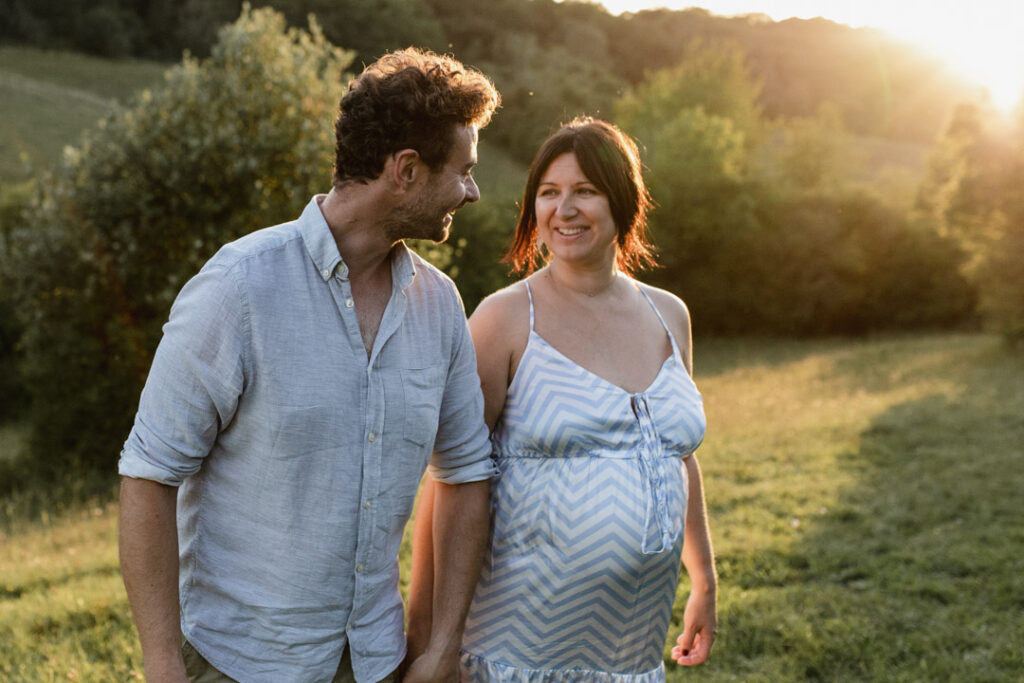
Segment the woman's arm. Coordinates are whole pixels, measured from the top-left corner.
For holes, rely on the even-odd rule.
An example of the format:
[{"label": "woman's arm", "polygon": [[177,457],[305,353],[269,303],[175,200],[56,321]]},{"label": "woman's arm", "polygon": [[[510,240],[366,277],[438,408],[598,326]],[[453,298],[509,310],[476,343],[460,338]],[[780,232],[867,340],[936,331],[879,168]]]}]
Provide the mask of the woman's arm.
[{"label": "woman's arm", "polygon": [[694,453],[684,459],[688,483],[687,512],[684,535],[684,546],[682,560],[691,581],[691,590],[684,613],[684,629],[672,651],[672,657],[678,664],[689,666],[703,663],[709,655],[717,630],[716,600],[717,596],[717,578],[708,522],[700,466]]},{"label": "woman's arm", "polygon": [[[691,583],[691,591],[684,613],[684,629],[672,651],[672,657],[679,665],[690,666],[700,664],[708,658],[717,630],[717,577],[709,527],[701,470],[696,455],[692,454],[684,459],[688,485],[687,496],[687,508],[682,559]],[[649,293],[654,297],[674,336],[688,372],[693,373],[692,335],[689,313],[684,303],[676,296],[663,290],[648,288]]]},{"label": "woman's arm", "polygon": [[[493,430],[504,404],[505,396],[513,371],[513,356],[516,360],[521,353],[512,356],[517,344],[525,345],[528,334],[528,303],[525,312],[518,310],[522,303],[518,299],[526,300],[525,292],[515,292],[522,286],[514,286],[485,299],[470,318],[469,323],[477,358],[477,366],[484,398],[484,418],[489,430]],[[409,597],[409,621],[406,662],[411,662],[426,650],[432,630],[435,577],[434,526],[434,505],[438,485],[428,476],[420,491],[414,522]],[[525,331],[515,328],[525,325]],[[524,314],[526,322],[520,319]]]}]

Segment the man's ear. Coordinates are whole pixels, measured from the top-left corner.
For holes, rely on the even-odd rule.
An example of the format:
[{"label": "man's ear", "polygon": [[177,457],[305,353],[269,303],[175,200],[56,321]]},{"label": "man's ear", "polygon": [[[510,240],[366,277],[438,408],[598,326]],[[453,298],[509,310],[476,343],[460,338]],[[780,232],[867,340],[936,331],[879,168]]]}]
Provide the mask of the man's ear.
[{"label": "man's ear", "polygon": [[412,149],[404,149],[393,153],[389,166],[390,178],[399,191],[405,191],[415,183],[426,170],[426,167],[417,151]]}]

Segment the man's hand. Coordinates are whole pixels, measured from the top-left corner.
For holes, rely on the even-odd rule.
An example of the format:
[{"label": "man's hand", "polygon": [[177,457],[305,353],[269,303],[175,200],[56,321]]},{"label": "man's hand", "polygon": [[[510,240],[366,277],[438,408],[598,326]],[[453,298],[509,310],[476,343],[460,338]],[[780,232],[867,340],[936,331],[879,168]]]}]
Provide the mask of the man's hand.
[{"label": "man's hand", "polygon": [[148,683],[189,683],[190,680],[186,672],[183,660],[179,654],[176,659],[171,658],[168,662],[152,663],[148,661],[144,661],[145,678]]},{"label": "man's hand", "polygon": [[428,650],[411,662],[402,678],[402,683],[458,683],[459,677],[458,657],[444,657]]}]

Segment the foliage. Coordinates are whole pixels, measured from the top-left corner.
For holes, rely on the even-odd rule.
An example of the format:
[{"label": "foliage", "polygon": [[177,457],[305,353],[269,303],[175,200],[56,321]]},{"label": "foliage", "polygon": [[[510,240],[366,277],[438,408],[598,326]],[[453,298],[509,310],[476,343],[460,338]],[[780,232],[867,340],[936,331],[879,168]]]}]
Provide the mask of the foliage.
[{"label": "foliage", "polygon": [[971,257],[963,270],[979,288],[980,306],[987,323],[1013,344],[1024,344],[1024,268],[1021,256],[1024,251],[1024,203],[1019,190],[1024,183],[1024,118],[1018,118],[1015,128],[1009,129],[978,105],[962,104],[957,110],[946,133],[935,152],[919,197],[918,208],[949,234],[957,238]]},{"label": "foliage", "polygon": [[736,44],[706,44],[699,40],[688,44],[678,65],[648,74],[644,81],[623,96],[617,104],[616,113],[617,121],[641,139],[652,137],[659,128],[685,110],[699,108],[709,116],[729,119],[732,127],[744,136],[744,145],[753,145],[761,125],[761,108],[758,100],[761,90],[759,83],[752,75],[741,49]]},{"label": "foliage", "polygon": [[177,59],[186,48],[205,55],[213,43],[220,25],[237,17],[242,8],[242,0],[148,0],[142,3],[131,0],[0,0],[0,14],[11,20],[0,24],[0,40],[21,42],[41,47],[69,49],[103,57],[125,57],[132,56],[163,59]]},{"label": "foliage", "polygon": [[954,326],[970,316],[974,303],[971,287],[956,272],[963,255],[954,242],[942,238],[927,226],[915,224],[869,195],[851,193],[838,196],[803,195],[766,202],[758,210],[761,229],[750,242],[746,271],[736,274],[739,286],[756,297],[730,329],[741,333],[744,327],[781,334],[854,334],[883,329],[913,329]]},{"label": "foliage", "polygon": [[823,106],[815,118],[774,123],[768,133],[759,113],[758,88],[735,47],[719,46],[696,51],[674,69],[650,74],[645,82],[620,98],[615,119],[644,143],[649,183],[658,207],[651,220],[663,267],[650,275],[650,280],[683,296],[691,306],[698,329],[733,334],[854,334],[895,327],[910,328],[953,325],[969,316],[974,303],[970,286],[954,274],[963,256],[956,246],[921,222],[913,222],[878,198],[853,189],[840,117],[835,107]]},{"label": "foliage", "polygon": [[557,3],[547,0],[493,0],[485,13],[467,13],[465,3],[457,0],[426,0],[443,27],[450,47],[460,59],[481,69],[491,77],[502,94],[503,105],[485,135],[518,161],[528,163],[541,142],[559,125],[581,114],[609,116],[615,96],[625,85],[615,73],[605,28],[610,17],[598,6],[580,3]]},{"label": "foliage", "polygon": [[[871,29],[854,29],[822,19],[774,22],[764,15],[723,17],[695,8],[680,11],[652,10],[612,17],[601,5],[585,0],[488,0],[485,12],[457,0],[259,0],[285,13],[292,25],[305,26],[307,13],[317,14],[330,41],[356,51],[359,61],[368,62],[384,51],[414,44],[453,52],[467,63],[496,71],[513,62],[528,68],[500,74],[499,87],[510,94],[534,92],[533,105],[545,114],[518,120],[531,109],[505,105],[506,118],[496,118],[494,130],[510,140],[532,146],[538,119],[543,131],[580,111],[599,115],[622,88],[642,82],[647,72],[673,67],[699,42],[737,44],[748,57],[755,76],[764,85],[761,103],[770,120],[812,116],[823,101],[834,101],[852,133],[931,143],[940,134],[950,108],[974,90],[940,61]],[[135,56],[176,60],[184,49],[204,57],[214,42],[216,27],[239,16],[242,0],[0,0],[0,40],[84,51],[107,56]],[[582,110],[571,96],[564,114],[557,106],[562,87],[585,99]]]},{"label": "foliage", "polygon": [[131,416],[170,304],[182,285],[220,245],[254,229],[296,217],[311,195],[329,183],[333,142],[331,122],[342,91],[340,77],[351,56],[328,43],[314,23],[308,32],[285,28],[284,17],[269,10],[245,11],[236,23],[224,28],[209,60],[189,58],[169,73],[163,88],[144,92],[131,107],[110,117],[74,149],[35,207],[33,219],[11,235],[10,279],[25,329],[23,374],[32,392],[32,454],[40,468],[57,470],[80,465],[109,468],[131,424]]},{"label": "foliage", "polygon": [[[16,317],[17,302],[9,287],[4,286],[4,278],[0,276],[0,424],[21,416],[26,410],[28,403],[28,390],[21,376],[21,355],[18,343],[23,330]],[[0,189],[0,265],[9,259],[11,235],[15,225],[23,223],[26,218],[25,213],[35,190],[35,183],[29,182],[9,185]]]},{"label": "foliage", "polygon": [[[1024,481],[1021,459],[1024,364],[990,336],[945,334],[855,341],[731,340],[696,338],[696,380],[703,393],[711,431],[698,452],[704,475],[719,572],[719,634],[710,661],[687,671],[668,664],[668,681],[1006,681],[1020,678],[1024,626],[1018,616],[1022,595],[1024,516],[1018,497]],[[121,681],[141,677],[141,655],[117,569],[116,508],[100,499],[59,512],[0,521],[0,679],[16,681],[56,680]],[[670,638],[678,634],[688,587],[685,576],[678,592]],[[409,545],[399,554],[404,582],[408,575]]]},{"label": "foliage", "polygon": [[840,176],[848,176],[850,167],[854,163],[839,109],[834,103],[826,102],[821,105],[814,117],[799,117],[787,120],[776,127],[782,140],[775,154],[779,167],[778,182],[791,191],[819,191],[841,185],[845,178]]},{"label": "foliage", "polygon": [[268,6],[280,11],[293,26],[304,26],[310,13],[315,15],[328,41],[355,52],[355,64],[369,64],[386,52],[414,45],[443,52],[447,44],[441,27],[424,0],[376,0],[370,3],[363,0],[259,0],[253,6]]}]

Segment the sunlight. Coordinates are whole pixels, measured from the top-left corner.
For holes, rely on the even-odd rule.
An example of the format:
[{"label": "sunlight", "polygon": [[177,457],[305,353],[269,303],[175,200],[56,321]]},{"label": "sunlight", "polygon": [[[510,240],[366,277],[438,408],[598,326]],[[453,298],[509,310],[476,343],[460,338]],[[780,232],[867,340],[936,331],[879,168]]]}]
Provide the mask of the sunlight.
[{"label": "sunlight", "polygon": [[614,13],[660,7],[679,9],[697,6],[719,15],[762,13],[777,21],[792,17],[807,18],[822,17],[851,26],[879,28],[898,39],[910,42],[945,60],[965,77],[986,89],[993,105],[1005,112],[1020,104],[1024,96],[1024,3],[1017,0],[938,0],[926,1],[904,0],[861,0],[857,2],[828,0],[601,0],[601,4]]},{"label": "sunlight", "polygon": [[940,13],[928,13],[919,19],[904,15],[898,23],[886,28],[896,35],[913,41],[945,59],[965,76],[986,88],[994,105],[1003,111],[1008,111],[1018,104],[1024,96],[1024,11],[1018,2],[990,2],[986,3],[964,3]]}]

